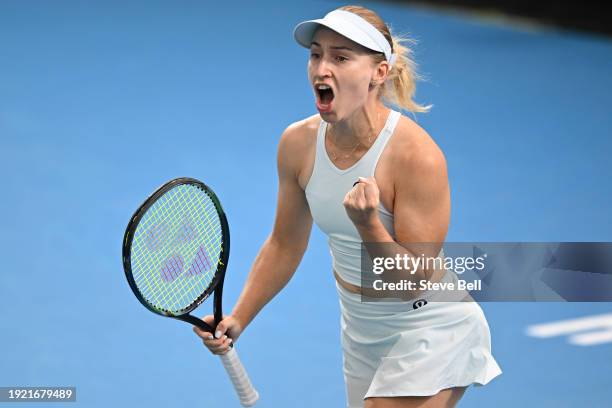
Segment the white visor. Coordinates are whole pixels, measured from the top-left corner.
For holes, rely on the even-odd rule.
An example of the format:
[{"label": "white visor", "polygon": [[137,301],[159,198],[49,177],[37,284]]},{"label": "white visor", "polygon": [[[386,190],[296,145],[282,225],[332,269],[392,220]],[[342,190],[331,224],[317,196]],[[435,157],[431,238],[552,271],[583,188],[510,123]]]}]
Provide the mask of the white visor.
[{"label": "white visor", "polygon": [[381,32],[363,18],[354,13],[343,10],[334,10],[325,15],[323,19],[310,20],[299,23],[294,29],[294,37],[297,42],[304,47],[310,48],[313,37],[317,29],[321,26],[325,26],[347,38],[371,50],[384,53],[387,60],[392,67],[396,58],[396,54],[392,54],[390,44]]}]

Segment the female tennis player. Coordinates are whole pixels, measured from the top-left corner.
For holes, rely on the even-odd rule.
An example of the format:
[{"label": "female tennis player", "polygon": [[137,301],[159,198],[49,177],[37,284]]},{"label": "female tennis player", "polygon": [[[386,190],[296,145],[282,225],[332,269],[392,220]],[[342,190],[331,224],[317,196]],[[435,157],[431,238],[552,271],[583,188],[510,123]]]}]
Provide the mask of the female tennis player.
[{"label": "female tennis player", "polygon": [[[361,286],[361,242],[383,242],[403,253],[418,254],[423,249],[415,243],[443,243],[447,232],[450,215],[450,196],[445,158],[431,137],[411,119],[390,108],[387,103],[414,113],[429,110],[414,101],[416,74],[410,51],[401,38],[392,36],[387,26],[375,12],[359,6],[346,6],[328,13],[323,19],[302,22],[294,28],[296,42],[310,50],[308,77],[314,92],[318,114],[290,125],[281,136],[278,152],[279,193],[274,228],[255,260],[244,288],[232,313],[221,321],[214,335],[194,328],[205,344],[215,354],[224,354],[257,314],[286,284],[294,273],[307,247],[313,220],[328,236],[341,311],[341,338],[348,407],[386,408],[391,407],[454,407],[470,384],[483,385],[502,373],[491,352],[489,327],[479,304],[470,301],[436,302],[433,291],[418,292],[418,301],[363,301],[364,297],[376,297],[371,288]],[[452,271],[437,270],[428,275],[421,269],[422,274],[432,281],[451,281],[457,277]],[[441,244],[431,254],[441,253]],[[203,319],[212,324],[212,315]]]}]

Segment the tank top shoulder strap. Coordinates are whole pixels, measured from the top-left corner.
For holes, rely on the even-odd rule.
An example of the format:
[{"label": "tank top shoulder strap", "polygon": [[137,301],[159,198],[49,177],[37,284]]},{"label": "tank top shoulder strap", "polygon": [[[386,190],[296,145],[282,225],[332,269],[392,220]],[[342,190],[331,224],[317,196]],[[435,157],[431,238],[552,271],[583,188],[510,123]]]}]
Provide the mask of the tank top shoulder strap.
[{"label": "tank top shoulder strap", "polygon": [[372,152],[367,152],[371,154],[371,162],[370,175],[373,176],[377,165],[381,155],[385,148],[389,140],[393,134],[398,122],[401,117],[401,113],[392,109],[391,109],[387,120],[385,125],[378,138],[375,142],[371,147]]},{"label": "tank top shoulder strap", "polygon": [[316,178],[323,176],[325,175],[320,173],[325,172],[322,165],[324,160],[325,150],[324,140],[325,128],[325,122],[322,120],[320,120],[317,133],[315,144],[315,154],[313,166],[311,174],[309,180],[306,184],[305,191],[308,192]]},{"label": "tank top shoulder strap", "polygon": [[315,158],[314,162],[313,173],[322,165],[325,158],[324,155],[326,155],[325,144],[325,139],[326,123],[322,118],[319,122],[319,125],[317,133],[316,141]]},{"label": "tank top shoulder strap", "polygon": [[319,156],[324,152],[325,146],[325,139],[326,123],[322,118],[319,122],[318,132],[317,133],[316,148],[316,152],[317,156]]}]

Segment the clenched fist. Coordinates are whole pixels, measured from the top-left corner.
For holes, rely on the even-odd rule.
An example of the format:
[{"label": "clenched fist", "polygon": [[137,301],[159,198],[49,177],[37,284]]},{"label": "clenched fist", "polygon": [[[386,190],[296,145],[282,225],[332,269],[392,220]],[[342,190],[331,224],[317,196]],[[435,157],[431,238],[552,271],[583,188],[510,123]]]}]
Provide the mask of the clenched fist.
[{"label": "clenched fist", "polygon": [[378,207],[380,200],[380,192],[374,177],[365,178],[359,177],[353,188],[347,193],[344,199],[343,204],[350,219],[357,228],[366,228],[375,224],[378,220]]}]

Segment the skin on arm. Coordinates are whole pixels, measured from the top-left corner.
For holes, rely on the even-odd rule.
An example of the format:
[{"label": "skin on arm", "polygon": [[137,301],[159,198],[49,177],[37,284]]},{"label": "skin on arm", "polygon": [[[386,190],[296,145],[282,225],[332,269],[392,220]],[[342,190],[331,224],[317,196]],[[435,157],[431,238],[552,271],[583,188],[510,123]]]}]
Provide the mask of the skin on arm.
[{"label": "skin on arm", "polygon": [[[305,194],[298,182],[298,177],[304,155],[302,131],[299,122],[287,128],[281,137],[279,144],[277,161],[279,181],[278,202],[273,230],[262,246],[253,264],[244,287],[231,315],[224,318],[218,325],[215,339],[211,339],[212,335],[197,328],[193,329],[203,340],[205,345],[215,354],[225,354],[233,338],[234,342],[262,308],[284,287],[294,274],[306,250],[312,226],[312,218]],[[212,316],[207,316],[204,320],[212,322]]]},{"label": "skin on arm", "polygon": [[[344,203],[347,213],[355,225],[371,257],[389,257],[394,258],[397,254],[401,256],[418,257],[423,254],[427,257],[434,257],[438,255],[447,233],[450,219],[450,189],[448,183],[447,168],[445,158],[437,146],[433,142],[425,143],[410,154],[398,154],[394,157],[390,158],[393,162],[391,175],[395,192],[393,209],[395,238],[390,235],[380,220],[378,213],[378,205],[380,201],[380,194],[376,180],[372,177],[363,179],[346,195]],[[385,271],[386,281],[404,279],[417,282],[422,279],[430,279],[433,271],[420,268],[413,275],[403,269]],[[386,244],[368,246],[369,242]],[[419,292],[414,291],[413,295],[417,297]]]},{"label": "skin on arm", "polygon": [[[425,252],[425,256],[437,256],[446,236],[450,219],[450,191],[448,180],[446,160],[436,145],[432,143],[426,143],[421,147],[413,150],[412,155],[402,154],[392,158],[394,197],[393,205],[395,238],[390,235],[379,219],[378,208],[380,193],[374,177],[363,179],[346,195],[344,203],[347,213],[355,225],[364,242],[385,242],[385,245],[376,246],[376,253],[370,252],[370,256],[393,257],[397,254],[412,256]],[[454,387],[443,390],[432,396],[422,397],[374,397],[366,399],[364,408],[454,408],[467,387]],[[396,279],[418,280],[422,278],[429,279],[428,271],[419,271],[414,275],[407,275],[404,270],[386,272],[397,273]],[[424,246],[418,243],[438,243]],[[415,290],[413,296],[419,296]],[[410,149],[397,149],[401,151]]]}]

